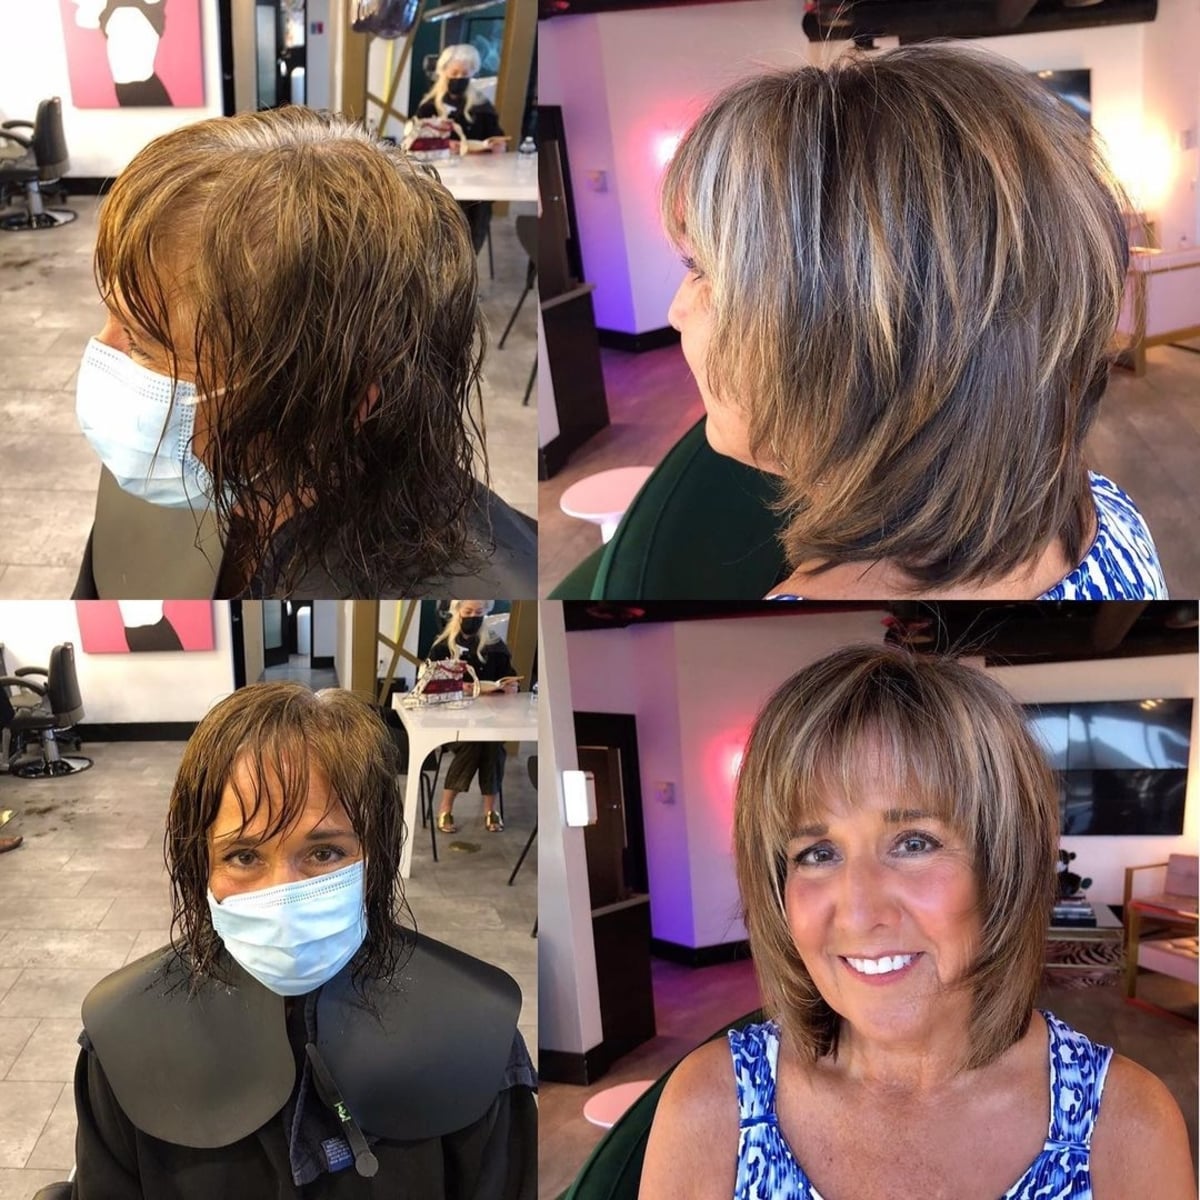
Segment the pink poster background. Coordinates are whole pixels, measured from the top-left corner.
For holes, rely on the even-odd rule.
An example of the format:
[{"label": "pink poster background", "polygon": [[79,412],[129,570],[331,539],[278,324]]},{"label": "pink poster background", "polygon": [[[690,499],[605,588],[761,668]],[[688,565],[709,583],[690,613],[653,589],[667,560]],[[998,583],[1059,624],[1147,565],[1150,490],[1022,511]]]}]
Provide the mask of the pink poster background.
[{"label": "pink poster background", "polygon": [[[75,601],[82,650],[87,653],[130,653],[118,601]],[[211,601],[167,600],[163,603],[164,617],[175,630],[184,651],[202,651],[215,649]]]},{"label": "pink poster background", "polygon": [[[161,0],[164,11],[164,28],[155,59],[155,72],[172,100],[172,107],[192,108],[205,106],[200,0]],[[77,5],[71,0],[59,0],[73,107],[81,109],[118,107],[116,93],[108,63],[105,36],[99,29],[83,29],[76,22]]]}]

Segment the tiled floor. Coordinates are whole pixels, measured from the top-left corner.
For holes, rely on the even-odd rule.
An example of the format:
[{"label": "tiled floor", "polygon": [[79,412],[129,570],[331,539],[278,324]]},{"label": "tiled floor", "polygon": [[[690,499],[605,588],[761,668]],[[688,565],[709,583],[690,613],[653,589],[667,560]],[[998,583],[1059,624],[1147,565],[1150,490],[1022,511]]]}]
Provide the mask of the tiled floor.
[{"label": "tiled floor", "polygon": [[[171,914],[161,848],[166,802],[183,743],[107,743],[86,746],[96,765],[78,776],[50,781],[23,781],[0,775],[0,807],[16,810],[4,834],[23,834],[25,844],[0,857],[0,1200],[29,1200],[42,1185],[65,1176],[72,1163],[75,1121],[71,1082],[76,1058],[80,1003],[90,988],[112,970],[165,943]],[[412,875],[405,890],[420,931],[506,968],[520,984],[525,1001],[519,1026],[536,1055],[536,942],[529,936],[536,913],[536,852],[531,853],[511,889],[505,883],[535,821],[536,799],[525,770],[523,758],[510,758],[505,780],[506,832],[484,834],[479,796],[462,796],[456,808],[463,831],[453,839],[440,838],[441,863],[433,864],[426,832],[417,827]],[[475,848],[452,850],[449,840]]]},{"label": "tiled floor", "polygon": [[[1156,540],[1171,594],[1180,598],[1200,595],[1200,541],[1194,536],[1195,514],[1200,505],[1200,355],[1165,345],[1148,350],[1146,375],[1138,379],[1126,370],[1115,370],[1088,443],[1092,468],[1112,478],[1137,501]],[[601,544],[598,526],[562,514],[558,502],[568,486],[586,476],[612,467],[657,464],[681,435],[703,415],[703,405],[677,345],[638,354],[609,350],[601,352],[612,423],[577,450],[560,473],[539,485],[539,576],[542,593],[548,593],[569,571]]]},{"label": "tiled floor", "polygon": [[[584,1104],[596,1092],[623,1082],[656,1078],[716,1030],[760,1006],[758,989],[750,962],[693,969],[655,959],[653,969],[658,1036],[619,1060],[608,1073],[589,1087],[542,1083],[539,1112],[539,1200],[554,1200],[564,1191],[605,1131],[586,1122],[582,1114]],[[1046,985],[1039,995],[1037,1003],[1098,1042],[1110,1045],[1160,1076],[1179,1102],[1188,1124],[1194,1162],[1197,1154],[1197,1077],[1196,988],[1168,978],[1143,974],[1138,993],[1190,1015],[1192,1028],[1125,1005],[1115,985],[1077,989]]]},{"label": "tiled floor", "polygon": [[[75,222],[54,230],[0,234],[0,505],[0,597],[59,598],[70,595],[93,516],[99,464],[75,422],[74,378],[86,343],[103,325],[102,309],[92,277],[91,256],[96,233],[97,198],[81,196],[70,201],[80,215]],[[492,489],[526,514],[536,516],[536,408],[521,401],[536,351],[536,315],[533,300],[527,297],[503,351],[495,346],[524,286],[527,259],[515,236],[514,216],[529,207],[513,204],[507,217],[495,217],[491,226],[496,280],[489,279],[486,248],[480,256],[481,300],[489,331],[482,390]]]}]

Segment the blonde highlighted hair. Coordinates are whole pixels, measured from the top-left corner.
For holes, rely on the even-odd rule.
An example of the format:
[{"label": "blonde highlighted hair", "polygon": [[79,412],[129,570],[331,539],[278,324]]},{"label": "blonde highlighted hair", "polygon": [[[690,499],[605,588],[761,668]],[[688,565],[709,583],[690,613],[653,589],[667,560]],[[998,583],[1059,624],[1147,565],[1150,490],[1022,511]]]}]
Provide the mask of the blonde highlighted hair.
[{"label": "blonde highlighted hair", "polygon": [[841,1019],[820,994],[794,945],[783,901],[789,863],[785,850],[798,829],[817,822],[831,801],[850,804],[861,792],[864,763],[882,762],[908,806],[939,816],[963,836],[969,849],[977,889],[980,941],[964,981],[972,996],[968,1068],[986,1065],[1019,1039],[1028,1028],[1041,975],[1046,930],[1054,897],[1059,821],[1056,783],[1016,701],[992,678],[950,659],[918,656],[896,648],[863,645],[840,650],[794,675],[773,694],[756,719],[737,780],[734,831],[735,856],[744,916],[764,1004],[803,1056],[811,1060],[837,1051]]},{"label": "blonde highlighted hair", "polygon": [[1107,381],[1128,256],[1121,192],[1085,123],[1019,67],[973,49],[923,45],[844,57],[831,67],[778,71],[741,81],[717,97],[684,138],[666,173],[661,205],[666,229],[706,282],[713,325],[705,369],[711,393],[746,412],[750,450],[758,461],[780,464],[784,548],[792,564],[891,560],[921,586],[999,580],[1058,540],[1072,564],[1082,557],[1093,511],[1083,445]]},{"label": "blonde highlighted hair", "polygon": [[[173,378],[185,361],[204,401],[209,441],[197,450],[213,478],[216,511],[225,526],[239,529],[243,578],[261,577],[265,594],[291,594],[311,569],[322,568],[340,596],[392,594],[478,562],[468,521],[478,502],[474,477],[486,478],[481,414],[476,404],[484,337],[477,301],[476,261],[462,210],[438,180],[348,120],[300,107],[287,108],[200,121],[157,138],[139,152],[114,183],[102,206],[93,268],[105,302],[166,349]],[[273,535],[286,519],[286,545]]]}]

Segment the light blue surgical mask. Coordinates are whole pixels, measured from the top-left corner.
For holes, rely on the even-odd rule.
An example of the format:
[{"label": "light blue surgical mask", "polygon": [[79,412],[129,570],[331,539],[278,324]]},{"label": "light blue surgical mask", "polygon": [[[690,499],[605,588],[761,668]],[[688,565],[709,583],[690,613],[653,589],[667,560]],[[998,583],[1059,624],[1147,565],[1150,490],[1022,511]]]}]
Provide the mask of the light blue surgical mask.
[{"label": "light blue surgical mask", "polygon": [[232,895],[219,903],[209,889],[207,896],[213,925],[229,953],[248,973],[273,992],[284,997],[309,993],[329,981],[350,961],[365,939],[367,928],[364,899],[364,864],[362,860],[350,866],[310,879]]},{"label": "light blue surgical mask", "polygon": [[87,345],[77,377],[76,412],[80,427],[98,456],[124,491],[166,508],[209,508],[214,490],[208,471],[191,451],[197,397],[195,384],[158,374],[133,361],[128,355],[92,337]]}]

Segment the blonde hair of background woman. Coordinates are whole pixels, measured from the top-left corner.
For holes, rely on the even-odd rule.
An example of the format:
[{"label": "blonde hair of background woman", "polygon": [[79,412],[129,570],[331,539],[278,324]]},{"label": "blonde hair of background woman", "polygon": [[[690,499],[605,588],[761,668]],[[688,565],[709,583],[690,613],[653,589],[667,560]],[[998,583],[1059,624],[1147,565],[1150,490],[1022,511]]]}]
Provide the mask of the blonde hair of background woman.
[{"label": "blonde hair of background woman", "polygon": [[[461,611],[462,605],[475,602],[463,600],[450,600],[450,616],[442,632],[434,639],[433,646],[445,640],[456,660],[462,657],[468,648],[458,641],[462,632],[461,625],[462,620]],[[482,663],[486,659],[486,647],[500,640],[493,629],[485,620],[481,627],[476,655]],[[494,607],[494,600],[482,601],[484,608],[484,616],[491,613]]]},{"label": "blonde hair of background woman", "polygon": [[462,110],[464,120],[470,120],[473,107],[487,98],[475,85],[474,78],[481,66],[480,56],[472,44],[454,44],[443,49],[437,61],[435,83],[421,99],[422,104],[432,99],[439,116],[448,117],[452,110],[446,99],[448,90],[446,71],[452,66],[457,65],[467,68],[470,76]]},{"label": "blonde hair of background woman", "polygon": [[974,49],[921,44],[870,55],[850,53],[827,69],[812,67],[755,75],[722,92],[684,137],[664,179],[662,213],[665,229],[705,282],[713,327],[705,367],[710,393],[746,414],[750,451],[758,461],[779,463],[785,550],[791,564],[892,560],[920,585],[984,582],[1008,575],[1058,538],[1072,565],[1082,557],[1094,510],[1083,447],[1107,381],[1129,254],[1121,192],[1087,124],[1020,67]]}]

